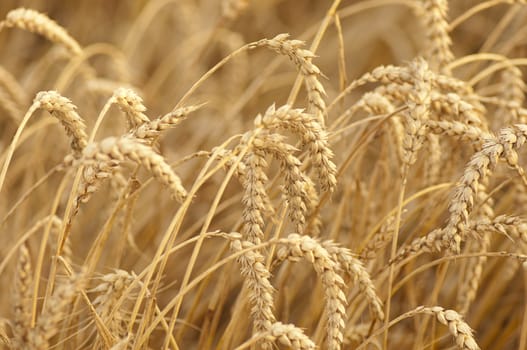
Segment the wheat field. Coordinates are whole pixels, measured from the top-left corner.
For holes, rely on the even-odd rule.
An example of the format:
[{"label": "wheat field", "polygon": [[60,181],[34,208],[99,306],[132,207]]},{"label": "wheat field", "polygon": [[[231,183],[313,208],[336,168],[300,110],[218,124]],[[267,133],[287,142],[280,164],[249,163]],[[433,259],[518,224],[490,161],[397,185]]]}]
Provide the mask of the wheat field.
[{"label": "wheat field", "polygon": [[122,0],[1,0],[0,7],[0,349],[329,349],[468,349],[527,349],[527,152],[527,110],[524,106],[527,45],[527,5],[522,0],[269,0]]}]

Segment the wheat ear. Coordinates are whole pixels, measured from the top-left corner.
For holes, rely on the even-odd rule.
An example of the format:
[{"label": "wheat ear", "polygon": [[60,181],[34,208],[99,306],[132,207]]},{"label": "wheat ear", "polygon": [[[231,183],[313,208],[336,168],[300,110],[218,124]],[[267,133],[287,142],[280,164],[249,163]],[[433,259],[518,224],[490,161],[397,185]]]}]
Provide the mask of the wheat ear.
[{"label": "wheat ear", "polygon": [[133,90],[128,88],[118,88],[113,94],[112,98],[112,102],[116,103],[122,111],[126,116],[129,129],[134,129],[141,125],[150,121],[150,119],[143,113],[146,111],[146,107],[144,106],[142,98]]},{"label": "wheat ear", "polygon": [[495,115],[500,116],[504,116],[498,120],[501,125],[509,125],[513,123],[523,123],[527,122],[527,118],[525,118],[525,114],[520,113],[525,97],[524,91],[526,90],[526,84],[525,84],[522,72],[518,67],[511,65],[501,72],[501,79],[503,86],[501,95],[499,100],[508,102],[505,106],[499,108]]},{"label": "wheat ear", "polygon": [[255,118],[255,126],[270,129],[283,129],[292,131],[299,136],[303,144],[307,146],[310,155],[310,159],[313,163],[318,175],[322,191],[334,191],[336,184],[336,166],[332,161],[333,153],[329,146],[328,137],[327,133],[317,119],[310,114],[305,113],[299,109],[294,109],[287,105],[281,106],[277,110],[273,104],[264,114],[263,116],[259,115]]},{"label": "wheat ear", "polygon": [[150,147],[143,144],[137,140],[128,136],[124,136],[119,138],[113,137],[106,138],[98,143],[91,143],[84,149],[81,163],[91,165],[104,162],[131,160],[142,165],[171,190],[175,199],[181,202],[185,199],[187,192],[183,187],[180,179],[166,162],[162,156],[158,154]]},{"label": "wheat ear", "polygon": [[49,299],[46,303],[44,308],[39,316],[35,328],[29,329],[28,344],[29,349],[42,350],[47,350],[50,346],[49,342],[54,335],[61,329],[60,325],[67,312],[67,308],[71,305],[79,290],[83,287],[85,279],[81,275],[74,276],[65,283],[57,284],[56,289]]},{"label": "wheat ear", "polygon": [[86,146],[88,138],[86,132],[85,122],[76,111],[76,107],[68,98],[61,96],[57,91],[42,91],[37,94],[34,100],[34,104],[50,113],[59,120],[64,127],[68,135],[72,137],[72,141],[71,146],[75,154],[79,155]]},{"label": "wheat ear", "polygon": [[22,8],[9,11],[6,17],[0,24],[0,31],[2,27],[7,27],[11,28],[15,27],[29,31],[43,36],[55,43],[63,45],[72,55],[79,55],[82,53],[82,49],[75,39],[70,36],[65,29],[45,15],[35,10]]},{"label": "wheat ear", "polygon": [[12,328],[13,332],[13,338],[12,340],[14,347],[22,349],[28,340],[28,333],[31,327],[31,310],[32,288],[32,271],[30,253],[25,243],[20,246],[19,251],[18,267],[16,272],[17,276],[15,284],[16,289],[14,303],[14,320]]},{"label": "wheat ear", "polygon": [[410,71],[412,75],[413,87],[408,97],[409,99],[407,103],[408,107],[405,130],[406,130],[405,136],[403,140],[403,166],[410,166],[416,162],[418,150],[423,146],[426,135],[426,120],[429,119],[432,86],[431,85],[432,75],[426,62],[422,59],[417,59],[412,63]]},{"label": "wheat ear", "polygon": [[518,169],[518,155],[516,150],[524,144],[527,139],[527,125],[518,124],[511,128],[503,128],[497,138],[488,140],[483,146],[482,150],[476,153],[470,160],[465,169],[464,173],[457,186],[452,200],[449,206],[450,217],[444,231],[443,245],[453,251],[458,253],[468,222],[470,213],[473,207],[474,199],[479,183],[484,180],[496,165],[500,159],[504,159],[511,167]]},{"label": "wheat ear", "polygon": [[280,34],[271,39],[263,39],[248,45],[249,50],[259,47],[266,47],[280,54],[287,56],[297,67],[304,78],[308,96],[308,113],[314,113],[321,125],[324,125],[324,116],[326,112],[326,104],[324,99],[325,91],[319,80],[321,73],[320,69],[310,61],[316,56],[310,51],[302,48],[305,42],[298,40],[289,40],[289,34]]},{"label": "wheat ear", "polygon": [[449,331],[454,338],[459,349],[474,350],[478,350],[480,349],[473,336],[473,331],[467,323],[463,321],[462,317],[455,310],[447,310],[442,307],[437,306],[431,307],[421,307],[416,308],[413,312],[415,314],[427,314],[435,316],[440,323],[448,327]]},{"label": "wheat ear", "polygon": [[424,0],[423,5],[422,18],[426,32],[427,39],[426,46],[427,52],[426,57],[427,61],[432,62],[432,68],[436,70],[445,70],[447,65],[455,58],[450,48],[452,43],[448,31],[449,26],[446,18],[448,10],[448,0]]},{"label": "wheat ear", "polygon": [[201,108],[205,104],[200,104],[202,105],[197,105],[179,108],[164,115],[154,120],[150,120],[139,126],[134,130],[132,130],[132,135],[137,138],[146,140],[151,141],[160,135],[162,131],[172,128],[174,128],[187,118],[187,116]]},{"label": "wheat ear", "polygon": [[363,265],[361,261],[354,257],[349,249],[339,246],[331,241],[325,241],[321,244],[333,258],[333,260],[338,262],[343,270],[352,278],[354,282],[358,282],[360,291],[365,294],[366,297],[373,310],[376,317],[380,320],[384,320],[384,314],[382,301],[377,294],[376,289],[369,274]]},{"label": "wheat ear", "polygon": [[244,189],[244,194],[242,199],[243,209],[242,216],[244,223],[244,236],[247,241],[257,244],[263,240],[264,236],[263,230],[264,224],[263,214],[267,211],[267,194],[265,188],[265,184],[268,179],[264,171],[267,166],[265,158],[265,152],[257,148],[252,148],[244,158],[244,163],[247,168],[247,170],[243,185]]},{"label": "wheat ear", "polygon": [[327,316],[327,345],[328,349],[333,350],[340,349],[343,339],[342,331],[345,324],[345,311],[346,298],[343,291],[344,285],[344,281],[337,272],[338,264],[332,257],[330,253],[318,242],[309,236],[303,236],[296,234],[291,234],[286,238],[279,240],[276,254],[278,261],[283,261],[287,259],[293,261],[297,261],[302,258],[312,263],[315,270],[321,279],[324,290],[326,304],[325,309]]},{"label": "wheat ear", "polygon": [[[249,292],[249,298],[251,305],[251,314],[254,321],[254,328],[256,332],[262,332],[270,329],[276,321],[274,314],[274,298],[273,300],[274,289],[270,282],[270,273],[265,264],[264,256],[256,250],[248,250],[237,258],[237,262],[240,264],[242,276],[244,277],[245,283]],[[230,247],[233,252],[239,252],[243,250],[255,246],[251,242],[242,240],[242,235],[238,233],[232,233],[226,236],[231,242]],[[271,347],[268,341],[264,341],[261,348],[270,349]]]},{"label": "wheat ear", "polygon": [[282,136],[278,134],[270,134],[264,133],[257,135],[252,144],[253,148],[261,149],[265,153],[271,155],[280,162],[280,166],[283,173],[285,183],[282,189],[287,203],[289,207],[289,216],[294,225],[297,232],[302,233],[306,222],[305,218],[309,206],[316,201],[309,195],[317,192],[307,188],[313,185],[306,175],[300,170],[301,164],[300,160],[292,154],[297,150],[294,147],[284,142]]},{"label": "wheat ear", "polygon": [[[464,314],[469,310],[471,304],[475,298],[482,276],[484,267],[487,261],[487,256],[483,255],[474,259],[468,260],[466,268],[466,277],[461,281],[458,294],[458,305],[457,310]],[[475,222],[486,221],[490,221],[495,217],[494,206],[494,201],[487,192],[488,182],[488,178],[481,181],[478,185],[477,198],[477,202],[481,204],[475,213],[477,217]],[[477,240],[466,248],[476,248],[477,252],[483,253],[487,252],[491,244],[489,231],[485,231],[481,233],[481,239]]]},{"label": "wheat ear", "polygon": [[301,329],[292,324],[284,324],[280,322],[275,322],[266,330],[262,332],[254,334],[253,339],[264,339],[273,342],[277,342],[293,350],[315,350],[317,345],[308,337],[304,333]]},{"label": "wheat ear", "polygon": [[[100,294],[94,299],[93,303],[98,314],[101,318],[112,335],[121,338],[125,336],[126,315],[125,317],[126,310],[123,308],[123,304],[119,302],[125,292],[130,287],[133,282],[138,280],[138,277],[133,273],[118,269],[115,272],[103,275],[100,279],[100,283],[94,288],[89,291]],[[116,308],[117,304],[120,307]]]},{"label": "wheat ear", "polygon": [[527,222],[524,218],[504,215],[500,215],[492,219],[482,219],[475,222],[471,225],[470,229],[474,231],[478,234],[485,232],[493,231],[519,240],[524,243],[527,243]]}]

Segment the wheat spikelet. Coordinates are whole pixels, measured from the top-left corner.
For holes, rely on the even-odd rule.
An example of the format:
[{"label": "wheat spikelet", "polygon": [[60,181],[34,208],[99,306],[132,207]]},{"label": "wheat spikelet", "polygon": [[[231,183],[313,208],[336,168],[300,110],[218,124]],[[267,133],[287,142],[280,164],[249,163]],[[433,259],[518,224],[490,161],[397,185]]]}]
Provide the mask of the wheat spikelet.
[{"label": "wheat spikelet", "polygon": [[27,343],[31,320],[32,280],[32,271],[30,254],[26,244],[21,244],[19,251],[19,257],[17,270],[16,272],[17,276],[15,286],[16,287],[15,296],[13,301],[14,307],[14,319],[12,327],[13,333],[13,337],[12,342],[15,348],[23,348],[25,343]]},{"label": "wheat spikelet", "polygon": [[76,111],[76,107],[68,98],[61,96],[57,91],[42,91],[37,94],[34,100],[34,104],[50,113],[59,120],[64,127],[68,135],[73,138],[71,146],[76,155],[79,155],[86,146],[88,138],[86,132],[86,127],[84,121]]},{"label": "wheat spikelet", "polygon": [[445,247],[444,246],[443,238],[445,234],[445,229],[438,228],[429,232],[425,235],[421,237],[416,238],[406,245],[400,248],[397,254],[394,258],[390,260],[389,264],[394,264],[399,262],[411,256],[427,252],[438,252],[442,251]]},{"label": "wheat spikelet", "polygon": [[163,157],[158,154],[151,148],[130,137],[125,136],[120,138],[112,137],[107,138],[97,143],[91,143],[84,149],[81,164],[93,165],[102,162],[106,164],[112,161],[120,162],[126,160],[131,160],[142,165],[171,190],[175,199],[181,202],[184,200],[187,194],[181,183],[179,178],[165,161]]},{"label": "wheat spikelet", "polygon": [[31,9],[19,8],[18,9],[12,10],[6,15],[6,19],[0,23],[0,31],[2,27],[15,27],[39,34],[51,41],[62,45],[73,55],[79,55],[82,53],[82,49],[75,39],[70,36],[65,29],[43,14]]},{"label": "wheat spikelet", "polygon": [[[274,313],[274,297],[273,299],[274,289],[269,280],[271,275],[265,264],[264,257],[256,250],[250,250],[236,258],[241,267],[241,272],[249,293],[249,300],[251,304],[251,314],[254,324],[254,328],[256,332],[262,332],[271,329],[276,320]],[[232,233],[226,236],[231,242],[230,249],[234,252],[239,252],[243,250],[255,246],[251,242],[242,240],[242,235],[237,233]],[[268,342],[263,342],[261,347],[267,349],[272,348]]]},{"label": "wheat spikelet", "polygon": [[333,153],[329,146],[327,133],[317,119],[299,109],[294,109],[287,105],[282,106],[277,109],[272,105],[263,116],[259,115],[255,118],[255,126],[261,126],[270,129],[283,129],[290,130],[295,133],[300,137],[303,144],[307,146],[310,154],[310,159],[318,173],[320,183],[322,191],[334,191],[336,184],[336,166],[331,160]]},{"label": "wheat spikelet", "polygon": [[289,260],[296,261],[302,258],[312,263],[315,270],[320,277],[323,285],[326,303],[325,309],[327,316],[327,345],[328,349],[340,349],[343,339],[342,330],[344,326],[346,297],[343,291],[344,283],[342,278],[337,272],[338,264],[321,244],[312,238],[307,236],[303,236],[296,234],[290,234],[286,239],[280,239],[276,254],[278,261]]},{"label": "wheat spikelet", "polygon": [[364,293],[374,312],[374,313],[379,320],[384,320],[383,306],[382,302],[377,294],[376,289],[367,270],[364,267],[361,261],[355,258],[351,253],[349,249],[342,247],[340,247],[332,241],[325,241],[321,244],[333,258],[333,260],[338,262],[344,271],[348,273],[354,282],[358,282],[360,290]]},{"label": "wheat spikelet", "polygon": [[448,63],[449,63],[455,58],[450,48],[452,43],[448,31],[449,26],[446,18],[448,10],[448,0],[424,0],[423,5],[422,18],[426,32],[427,39],[426,46],[427,52],[426,57],[427,61],[431,62],[432,68],[436,70],[444,70]]},{"label": "wheat spikelet", "polygon": [[271,39],[263,39],[253,43],[249,44],[248,48],[253,49],[259,47],[267,47],[278,53],[289,57],[292,62],[296,65],[299,71],[304,76],[308,97],[308,112],[315,115],[321,125],[324,125],[324,119],[326,104],[324,99],[325,91],[319,80],[321,73],[318,67],[310,61],[316,56],[310,51],[302,48],[304,42],[297,40],[288,40],[289,34],[280,34]]},{"label": "wheat spikelet", "polygon": [[331,104],[329,108],[333,106],[338,102],[348,95],[355,89],[368,83],[382,83],[387,85],[398,86],[404,85],[406,84],[411,85],[412,79],[407,67],[400,67],[392,65],[385,66],[378,66],[370,72],[365,73],[360,77],[352,81],[339,95]]},{"label": "wheat spikelet", "polygon": [[142,98],[134,91],[128,88],[118,88],[113,94],[112,99],[119,107],[126,116],[129,129],[134,129],[141,125],[150,121],[150,119],[143,113],[146,111],[146,107],[144,106]]},{"label": "wheat spikelet", "polygon": [[233,151],[215,147],[207,156],[215,156],[219,160],[224,161],[227,168],[236,167],[234,172],[235,176],[239,179],[240,183],[243,184],[247,181],[247,175],[248,167],[243,161],[236,164],[235,160],[236,150]]}]

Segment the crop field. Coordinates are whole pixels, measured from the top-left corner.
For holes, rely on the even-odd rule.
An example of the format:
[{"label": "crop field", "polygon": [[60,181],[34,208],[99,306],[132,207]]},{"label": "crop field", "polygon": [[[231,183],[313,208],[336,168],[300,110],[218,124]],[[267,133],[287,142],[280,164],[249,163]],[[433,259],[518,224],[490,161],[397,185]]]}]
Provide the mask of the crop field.
[{"label": "crop field", "polygon": [[282,349],[360,350],[527,349],[527,109],[525,105],[527,53],[527,2],[521,0],[78,0],[0,0],[0,349],[56,350],[123,349],[203,350]]}]

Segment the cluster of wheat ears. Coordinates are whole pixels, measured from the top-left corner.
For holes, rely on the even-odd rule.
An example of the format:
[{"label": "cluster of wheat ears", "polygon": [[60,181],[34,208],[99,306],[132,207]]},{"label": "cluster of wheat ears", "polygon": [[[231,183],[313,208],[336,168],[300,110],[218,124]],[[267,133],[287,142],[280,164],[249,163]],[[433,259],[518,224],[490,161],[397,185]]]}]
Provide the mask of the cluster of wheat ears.
[{"label": "cluster of wheat ears", "polygon": [[400,349],[527,349],[527,218],[527,176],[523,168],[527,130],[523,68],[526,64],[527,8],[522,0],[473,0],[253,1],[194,1],[172,0],[130,1],[30,1],[27,8],[8,0],[0,4],[0,255],[0,348],[11,349]]}]

